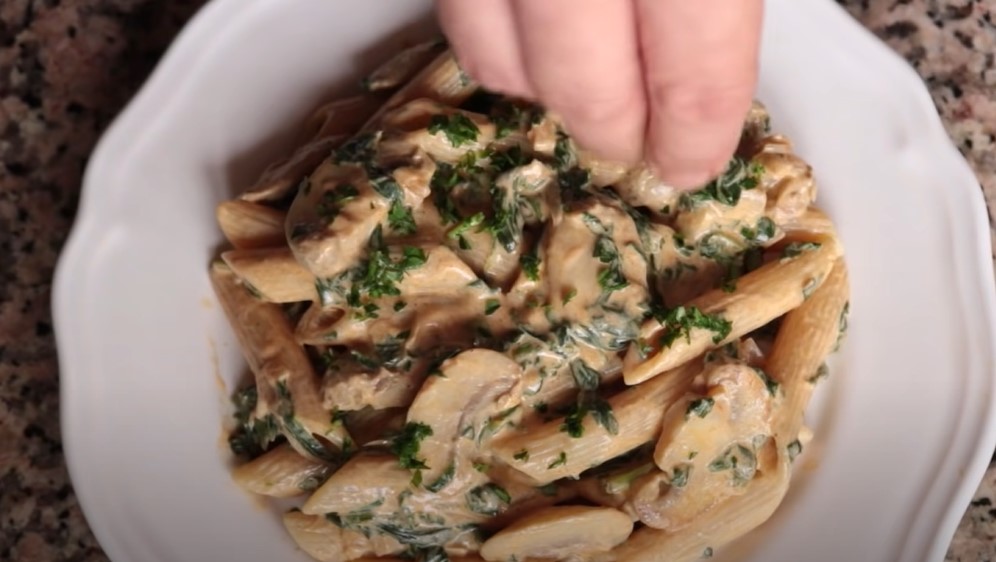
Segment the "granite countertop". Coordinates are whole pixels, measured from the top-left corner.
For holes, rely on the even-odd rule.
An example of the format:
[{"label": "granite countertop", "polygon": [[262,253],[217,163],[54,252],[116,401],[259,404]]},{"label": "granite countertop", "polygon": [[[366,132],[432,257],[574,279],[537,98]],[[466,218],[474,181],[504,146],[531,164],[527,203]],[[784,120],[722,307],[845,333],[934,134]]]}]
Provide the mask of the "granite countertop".
[{"label": "granite countertop", "polygon": [[[60,439],[57,366],[49,305],[53,267],[75,214],[83,168],[97,138],[145,78],[172,37],[205,0],[1,0],[0,5],[0,335],[0,560],[94,562],[106,559],[89,530],[68,480]],[[990,0],[838,0],[860,21],[907,59],[926,81],[950,135],[978,175],[992,216],[996,203],[996,53],[996,5]],[[952,542],[947,560],[962,562],[996,560],[996,464],[987,473]]]}]

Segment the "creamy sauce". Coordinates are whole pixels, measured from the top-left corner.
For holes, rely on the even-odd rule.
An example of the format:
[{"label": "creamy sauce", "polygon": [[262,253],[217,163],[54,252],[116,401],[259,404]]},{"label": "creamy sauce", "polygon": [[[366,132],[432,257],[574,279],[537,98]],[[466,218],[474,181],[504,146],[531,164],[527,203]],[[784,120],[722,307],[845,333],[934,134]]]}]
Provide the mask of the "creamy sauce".
[{"label": "creamy sauce", "polygon": [[[570,513],[591,535],[573,542],[561,520],[534,519],[487,548],[502,555],[588,558],[620,544],[632,530],[632,521],[674,531],[741,489],[745,462],[762,463],[772,397],[752,366],[764,358],[754,342],[711,364],[690,393],[669,405],[656,451],[643,450],[627,465],[565,485],[541,486],[491,451],[491,446],[562,418],[566,450],[584,427],[611,433],[616,422],[608,401],[623,374],[623,356],[640,357],[647,338],[663,332],[640,327],[702,293],[733,283],[781,237],[781,225],[801,218],[816,194],[810,171],[782,140],[761,134],[762,115],[753,112],[742,145],[751,147],[722,177],[699,192],[685,196],[655,179],[646,168],[603,162],[577,150],[552,116],[501,100],[488,116],[418,98],[382,114],[377,130],[359,135],[337,149],[301,183],[287,214],[287,239],[295,258],[314,277],[316,298],[297,323],[292,337],[307,346],[308,359],[322,378],[319,390],[291,376],[294,406],[328,415],[331,423],[311,419],[306,430],[337,451],[339,467],[303,506],[304,516],[325,516],[342,530],[328,531],[313,519],[297,517],[286,524],[307,538],[319,531],[365,555],[399,554],[409,547],[420,554],[444,547],[453,555],[470,555],[483,547],[474,530],[580,494],[607,507]],[[404,58],[377,83],[388,83],[409,69]],[[286,354],[286,342],[259,343],[270,355]],[[734,463],[742,472],[714,470],[722,462]],[[277,400],[268,389],[264,404]]]}]

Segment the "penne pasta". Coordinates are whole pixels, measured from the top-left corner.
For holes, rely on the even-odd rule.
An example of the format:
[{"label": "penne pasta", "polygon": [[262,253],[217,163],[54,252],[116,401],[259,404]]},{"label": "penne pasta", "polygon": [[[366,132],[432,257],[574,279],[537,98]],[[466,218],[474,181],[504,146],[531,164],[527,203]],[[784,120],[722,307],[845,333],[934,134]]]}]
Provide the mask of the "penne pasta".
[{"label": "penne pasta", "polygon": [[307,127],[312,133],[312,141],[355,134],[383,104],[383,98],[376,95],[365,94],[346,98],[337,99],[322,106],[313,113],[308,122]]},{"label": "penne pasta", "polygon": [[284,229],[285,212],[276,209],[252,202],[235,199],[221,202],[216,209],[216,217],[219,225],[227,240],[237,249],[251,249],[275,247],[286,244]]},{"label": "penne pasta", "polygon": [[[524,434],[512,435],[494,445],[494,452],[503,462],[527,475],[540,485],[549,483],[561,478],[577,476],[589,468],[603,463],[653,440],[659,435],[666,407],[686,393],[702,366],[697,361],[690,361],[674,370],[636,387],[627,389],[608,399],[608,405],[618,427],[615,432],[611,432],[596,421],[595,416],[585,416],[581,422],[582,434],[574,438],[565,431],[563,418],[549,422]],[[527,451],[528,457],[522,459],[521,451]]]},{"label": "penne pasta", "polygon": [[433,100],[455,107],[460,105],[465,101],[478,89],[478,85],[462,70],[452,52],[448,50],[438,56],[388,99],[381,109],[369,120],[363,129],[368,132],[376,129],[387,112],[416,99],[425,98]]},{"label": "penne pasta", "polygon": [[786,138],[770,132],[766,108],[756,103],[747,116],[737,153],[722,173],[695,192],[681,192],[660,181],[646,164],[608,162],[582,149],[566,134],[561,118],[530,102],[484,91],[466,75],[445,43],[434,41],[408,48],[378,68],[363,82],[366,92],[322,105],[307,122],[309,141],[269,169],[242,195],[217,207],[218,222],[230,245],[210,267],[210,279],[256,382],[233,395],[235,426],[228,443],[242,463],[233,470],[234,481],[253,494],[301,500],[282,522],[302,551],[319,561],[616,562],[698,559],[763,523],[776,510],[788,487],[791,460],[813,436],[801,425],[812,387],[839,336],[847,306],[847,273],[833,221],[812,205],[817,188],[812,171]]},{"label": "penne pasta", "polygon": [[349,439],[343,424],[333,422],[329,413],[321,407],[318,391],[318,379],[305,352],[295,341],[289,320],[279,306],[256,299],[244,286],[240,285],[236,276],[226,264],[215,262],[210,271],[211,281],[222,307],[234,328],[245,358],[255,376],[259,402],[263,411],[276,416],[278,424],[290,443],[299,453],[320,460],[336,460],[336,454],[325,446],[326,441],[340,450]]},{"label": "penne pasta", "polygon": [[805,302],[798,308],[788,313],[783,319],[768,359],[766,369],[770,376],[782,386],[785,398],[777,411],[776,438],[783,447],[798,437],[803,421],[803,413],[811,395],[823,363],[834,347],[840,336],[849,296],[847,269],[843,259],[837,259],[825,283]]},{"label": "penne pasta", "polygon": [[242,250],[233,250],[222,253],[221,257],[242,282],[254,292],[264,301],[276,303],[287,303],[316,300],[315,277],[298,263],[287,247]]},{"label": "penne pasta", "polygon": [[680,562],[697,560],[710,555],[716,549],[753,530],[769,519],[781,503],[787,491],[789,482],[789,472],[787,459],[779,462],[776,469],[762,474],[751,482],[743,495],[732,497],[701,515],[692,525],[676,533],[645,527],[635,531],[628,541],[613,550],[610,556],[611,560],[621,562]]},{"label": "penne pasta", "polygon": [[[796,257],[769,263],[739,279],[735,291],[731,293],[716,289],[686,304],[686,309],[698,311],[707,316],[681,334],[678,326],[670,328],[676,336],[671,338],[669,347],[661,346],[661,339],[667,337],[668,328],[655,319],[648,320],[641,330],[641,342],[650,349],[641,350],[639,346],[631,346],[624,361],[624,381],[630,385],[638,384],[687,361],[712,348],[731,342],[756,329],[802,304],[808,295],[823,282],[841,251],[835,240],[829,239],[820,247]],[[649,356],[645,359],[641,357],[644,352]]]},{"label": "penne pasta", "polygon": [[332,150],[344,141],[346,137],[342,135],[335,135],[314,140],[296,149],[294,153],[285,159],[272,165],[264,171],[259,180],[239,197],[246,201],[261,203],[265,202],[278,203],[292,195],[294,191],[308,174],[320,163],[329,156]]},{"label": "penne pasta", "polygon": [[233,478],[240,487],[250,492],[266,496],[283,498],[301,495],[312,491],[324,482],[331,470],[329,465],[298,454],[290,445],[284,444],[243,465],[236,467],[233,471]]}]

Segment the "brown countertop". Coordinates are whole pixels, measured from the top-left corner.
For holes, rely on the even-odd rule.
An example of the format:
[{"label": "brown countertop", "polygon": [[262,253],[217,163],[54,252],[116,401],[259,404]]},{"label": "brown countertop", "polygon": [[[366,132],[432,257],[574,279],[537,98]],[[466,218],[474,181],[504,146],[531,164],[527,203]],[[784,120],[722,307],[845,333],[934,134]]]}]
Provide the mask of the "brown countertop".
[{"label": "brown countertop", "polygon": [[[75,214],[83,168],[99,135],[141,83],[178,29],[205,1],[199,0],[5,0],[0,3],[0,384],[0,560],[37,561],[65,560],[94,562],[106,559],[88,528],[69,483],[61,447],[58,408],[58,373],[49,307],[52,271]],[[837,0],[859,20],[905,57],[925,79],[951,136],[978,175],[992,214],[996,198],[996,6],[989,0]],[[947,559],[963,562],[996,559],[996,469],[990,468],[956,535]]]}]

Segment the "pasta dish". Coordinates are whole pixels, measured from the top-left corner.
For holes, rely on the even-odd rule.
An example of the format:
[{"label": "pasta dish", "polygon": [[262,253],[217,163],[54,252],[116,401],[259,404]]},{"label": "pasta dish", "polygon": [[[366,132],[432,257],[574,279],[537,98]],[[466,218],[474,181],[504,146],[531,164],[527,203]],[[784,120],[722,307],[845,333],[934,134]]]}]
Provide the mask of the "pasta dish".
[{"label": "pasta dish", "polygon": [[289,535],[310,557],[327,562],[367,559],[526,561],[537,560],[627,561],[692,560],[705,557],[769,519],[786,494],[793,461],[812,437],[803,420],[806,405],[846,327],[848,280],[841,246],[831,221],[812,204],[817,190],[810,167],[795,154],[788,139],[770,132],[766,109],[755,103],[745,123],[739,149],[722,175],[697,191],[682,193],[659,182],[647,168],[604,161],[576,146],[554,115],[533,104],[484,91],[462,72],[445,45],[434,41],[402,51],[367,78],[363,95],[337,100],[319,109],[310,122],[309,139],[237,198],[221,203],[216,216],[230,246],[209,268],[213,286],[242,348],[254,382],[234,395],[236,425],[228,440],[238,460],[233,479],[252,494],[299,500],[282,518]]}]

